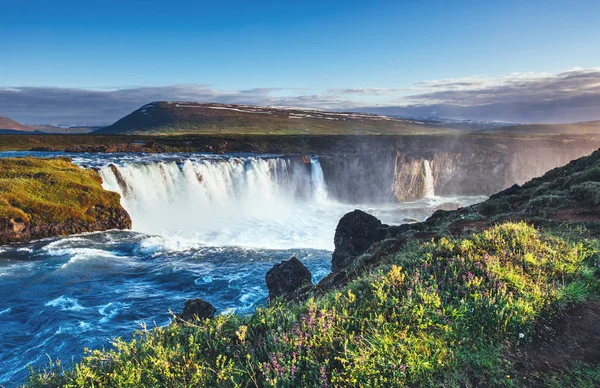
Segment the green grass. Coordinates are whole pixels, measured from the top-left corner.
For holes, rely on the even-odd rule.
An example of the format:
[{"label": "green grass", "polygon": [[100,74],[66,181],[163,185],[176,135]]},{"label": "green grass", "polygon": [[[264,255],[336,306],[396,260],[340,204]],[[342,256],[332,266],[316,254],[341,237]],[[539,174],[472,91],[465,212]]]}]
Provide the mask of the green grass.
[{"label": "green grass", "polygon": [[[84,360],[68,370],[56,363],[43,370],[32,372],[28,385],[32,387],[63,386],[67,387],[210,386],[228,387],[265,386],[295,387],[300,386],[430,386],[434,387],[489,386],[522,386],[523,377],[512,371],[508,350],[529,343],[539,318],[554,314],[566,305],[598,296],[599,282],[596,274],[597,242],[572,237],[547,235],[524,223],[508,223],[465,238],[448,238],[422,243],[413,242],[383,260],[383,264],[344,287],[304,302],[276,302],[249,315],[221,315],[214,319],[189,323],[179,322],[164,328],[142,329],[129,341],[115,340],[113,349],[87,351]],[[585,369],[572,381],[598,381],[598,369]],[[549,375],[549,381],[567,381]]]},{"label": "green grass", "polygon": [[116,193],[105,191],[101,185],[102,181],[100,177],[95,171],[88,169],[83,169],[72,163],[70,158],[42,159],[28,158],[8,158],[0,159],[0,221],[6,222],[11,219],[28,223],[33,230],[38,226],[49,225],[54,225],[67,221],[76,221],[83,224],[97,221],[98,209],[120,209],[120,196]]}]

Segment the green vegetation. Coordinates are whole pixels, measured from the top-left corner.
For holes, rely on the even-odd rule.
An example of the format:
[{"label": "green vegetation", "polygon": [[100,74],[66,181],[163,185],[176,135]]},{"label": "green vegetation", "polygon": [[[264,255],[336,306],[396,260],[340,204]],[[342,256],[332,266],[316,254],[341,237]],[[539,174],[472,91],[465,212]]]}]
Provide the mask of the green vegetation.
[{"label": "green vegetation", "polygon": [[465,237],[445,237],[425,242],[411,241],[350,284],[304,302],[276,302],[249,315],[223,315],[211,320],[175,323],[165,328],[142,329],[128,342],[118,339],[111,350],[88,351],[83,361],[66,371],[58,363],[31,375],[28,385],[34,387],[218,386],[244,387],[249,386],[424,386],[453,387],[481,385],[516,387],[536,383],[578,386],[581,382],[596,385],[600,382],[598,368],[577,364],[569,374],[535,375],[534,371],[519,372],[513,367],[515,350],[527,348],[534,337],[538,323],[569,305],[597,298],[600,287],[596,264],[598,257],[598,241],[578,238],[574,231],[557,236],[523,223],[508,223]]},{"label": "green vegetation", "polygon": [[[129,218],[120,206],[120,196],[116,193],[106,191],[101,187],[102,180],[94,170],[80,168],[68,158],[42,159],[28,158],[10,158],[0,159],[0,223],[4,228],[10,221],[27,226],[15,232],[31,233],[25,237],[38,238],[57,234],[70,233],[72,228],[76,231],[96,230],[94,226],[107,222],[112,218],[116,227],[120,225],[124,218]],[[1,230],[0,235],[0,242],[11,241],[10,233],[15,231]],[[13,236],[17,241],[22,240],[22,236]]]},{"label": "green vegetation", "polygon": [[118,194],[104,191],[101,186],[102,180],[95,171],[82,169],[72,163],[69,158],[46,159],[24,158],[0,159],[0,218],[6,219],[19,217],[27,221],[34,221],[47,218],[52,220],[59,221],[69,218],[82,218],[89,221],[93,221],[93,213],[87,211],[93,206],[99,204],[107,206],[118,204],[119,198]]}]

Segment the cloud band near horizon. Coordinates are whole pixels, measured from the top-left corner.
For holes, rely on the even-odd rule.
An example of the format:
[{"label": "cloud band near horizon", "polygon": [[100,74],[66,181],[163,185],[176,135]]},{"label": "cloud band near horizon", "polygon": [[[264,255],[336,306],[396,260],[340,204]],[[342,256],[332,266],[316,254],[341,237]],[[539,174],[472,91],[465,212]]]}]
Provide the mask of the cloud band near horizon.
[{"label": "cloud band near horizon", "polygon": [[0,114],[26,124],[95,125],[108,125],[150,101],[169,100],[261,105],[292,106],[330,110],[354,110],[374,113],[424,117],[433,116],[466,119],[531,123],[552,123],[600,120],[600,68],[579,68],[560,73],[517,73],[499,77],[476,76],[467,78],[423,81],[405,88],[347,88],[321,90],[280,88],[259,88],[235,91],[218,90],[208,85],[182,85],[155,87],[136,87],[111,90],[99,90],[52,87],[10,87],[0,88]]}]

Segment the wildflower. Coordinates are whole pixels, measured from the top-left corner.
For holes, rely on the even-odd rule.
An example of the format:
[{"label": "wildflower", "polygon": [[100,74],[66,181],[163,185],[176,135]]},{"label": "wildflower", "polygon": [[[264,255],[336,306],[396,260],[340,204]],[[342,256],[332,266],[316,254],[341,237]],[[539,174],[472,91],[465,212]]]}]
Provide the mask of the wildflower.
[{"label": "wildflower", "polygon": [[523,333],[519,333],[519,339],[523,339],[525,336],[525,334]]},{"label": "wildflower", "polygon": [[246,338],[246,331],[248,331],[248,326],[242,325],[235,333],[238,337],[239,339],[242,343],[245,342]]}]

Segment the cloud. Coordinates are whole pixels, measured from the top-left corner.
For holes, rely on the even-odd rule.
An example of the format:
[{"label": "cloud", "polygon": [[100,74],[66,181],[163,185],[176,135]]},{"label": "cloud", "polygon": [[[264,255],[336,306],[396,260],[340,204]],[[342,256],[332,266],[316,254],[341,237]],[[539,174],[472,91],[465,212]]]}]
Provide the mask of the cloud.
[{"label": "cloud", "polygon": [[475,77],[456,80],[442,80],[422,82],[418,85],[424,88],[423,92],[405,97],[402,105],[374,108],[373,112],[426,116],[431,115],[460,118],[542,123],[600,120],[600,69],[574,69],[563,73],[553,74],[518,73],[496,78]]},{"label": "cloud", "polygon": [[293,106],[334,110],[357,110],[377,113],[413,116],[438,116],[460,118],[525,122],[566,122],[600,120],[600,69],[584,69],[578,68],[560,73],[515,73],[497,77],[476,76],[456,79],[428,80],[401,88],[342,88],[317,90],[304,88],[255,88],[236,91],[219,90],[207,85],[182,85],[151,87],[135,87],[112,90],[97,90],[49,87],[12,87],[0,88],[0,114],[25,123],[76,124],[100,125],[109,124],[151,101],[165,100]]}]

